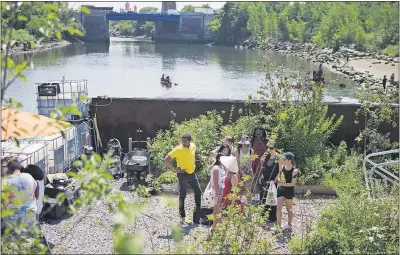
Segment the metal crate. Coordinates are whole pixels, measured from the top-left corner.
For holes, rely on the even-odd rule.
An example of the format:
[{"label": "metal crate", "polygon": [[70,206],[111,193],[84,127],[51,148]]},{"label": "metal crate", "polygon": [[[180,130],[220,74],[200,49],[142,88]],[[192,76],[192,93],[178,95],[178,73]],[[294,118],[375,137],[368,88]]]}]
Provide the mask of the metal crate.
[{"label": "metal crate", "polygon": [[92,144],[91,141],[91,130],[90,123],[91,122],[87,121],[76,126],[77,130],[77,142],[78,156],[81,156],[79,155],[84,154],[84,148],[85,146],[89,146]]},{"label": "metal crate", "polygon": [[77,145],[78,145],[77,136],[77,128],[74,126],[66,130],[65,135],[66,133],[65,139],[66,137],[66,145],[67,143],[66,150],[66,164],[69,165],[76,159],[79,157]]},{"label": "metal crate", "polygon": [[71,127],[63,130],[66,134],[66,139],[62,136],[61,132],[50,136],[30,138],[27,138],[22,141],[25,143],[32,143],[47,144],[47,148],[49,167],[49,173],[52,174],[57,173],[64,172],[65,169],[69,167],[70,160],[69,160],[67,151],[68,147],[67,141],[68,137],[68,134],[72,134],[77,131],[70,131],[76,127]]},{"label": "metal crate", "polygon": [[[82,114],[82,117],[89,117],[89,106],[88,102],[83,102],[80,100],[82,95],[88,98],[87,80],[64,80],[60,81],[53,81],[42,83],[36,83],[37,87],[37,100],[38,114],[50,117],[51,112],[54,112],[57,106],[61,106],[65,107],[70,105],[75,104],[79,110]],[[66,115],[68,120],[76,120],[77,116],[70,113]]]},{"label": "metal crate", "polygon": [[40,167],[46,175],[49,171],[49,164],[47,143],[36,144],[24,143],[24,141],[20,142],[19,147],[15,142],[9,141],[5,141],[7,142],[2,142],[2,157],[11,156],[15,156],[19,159],[22,166],[26,167],[31,164]]}]

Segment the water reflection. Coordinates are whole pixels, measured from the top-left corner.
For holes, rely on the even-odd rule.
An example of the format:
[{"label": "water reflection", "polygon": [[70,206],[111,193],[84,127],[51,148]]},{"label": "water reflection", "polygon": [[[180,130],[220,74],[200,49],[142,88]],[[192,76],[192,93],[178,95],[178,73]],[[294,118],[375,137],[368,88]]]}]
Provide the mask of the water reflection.
[{"label": "water reflection", "polygon": [[[263,83],[266,73],[273,75],[283,75],[289,78],[299,73],[306,73],[317,69],[317,66],[309,61],[286,54],[272,53],[259,50],[250,50],[225,47],[201,45],[164,43],[143,41],[136,41],[127,38],[121,39],[112,39],[110,44],[78,44],[37,53],[14,56],[19,62],[32,58],[35,64],[35,69],[25,72],[30,84],[18,81],[8,93],[28,105],[26,110],[35,111],[35,89],[32,84],[38,82],[61,79],[64,74],[67,79],[87,79],[89,83],[89,96],[106,95],[116,97],[164,97],[167,92],[177,95],[201,94],[207,97],[222,98],[232,94],[247,94],[256,92]],[[356,87],[355,83],[344,79],[342,75],[333,73],[325,69],[325,79],[327,83],[327,95],[336,98],[343,96],[352,97]],[[172,87],[160,86],[160,78],[163,73],[171,77]],[[348,85],[343,89],[339,89],[340,82]]]}]

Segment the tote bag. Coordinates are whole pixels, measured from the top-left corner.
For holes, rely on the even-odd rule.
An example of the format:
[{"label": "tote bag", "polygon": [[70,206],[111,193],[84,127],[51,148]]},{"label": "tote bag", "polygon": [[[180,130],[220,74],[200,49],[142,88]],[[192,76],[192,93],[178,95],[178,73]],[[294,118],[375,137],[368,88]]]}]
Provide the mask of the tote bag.
[{"label": "tote bag", "polygon": [[218,198],[214,188],[213,182],[212,178],[211,178],[203,194],[202,203],[201,207],[204,208],[212,208],[216,205]]},{"label": "tote bag", "polygon": [[265,204],[271,206],[276,206],[277,204],[277,189],[275,185],[276,184],[271,183],[270,184],[267,195]]}]

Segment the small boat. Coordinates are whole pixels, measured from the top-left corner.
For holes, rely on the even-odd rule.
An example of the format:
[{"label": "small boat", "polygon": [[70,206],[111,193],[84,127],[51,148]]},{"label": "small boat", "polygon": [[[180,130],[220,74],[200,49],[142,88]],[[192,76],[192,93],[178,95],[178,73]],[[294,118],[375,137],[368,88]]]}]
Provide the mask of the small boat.
[{"label": "small boat", "polygon": [[172,84],[172,82],[162,81],[161,80],[161,85],[166,86],[171,86]]}]

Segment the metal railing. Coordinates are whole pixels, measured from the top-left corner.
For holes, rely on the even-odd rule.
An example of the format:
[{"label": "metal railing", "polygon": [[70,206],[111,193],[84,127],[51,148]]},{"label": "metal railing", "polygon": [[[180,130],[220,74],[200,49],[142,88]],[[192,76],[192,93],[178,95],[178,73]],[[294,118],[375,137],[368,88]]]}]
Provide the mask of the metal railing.
[{"label": "metal railing", "polygon": [[[363,168],[366,185],[368,192],[368,196],[371,197],[372,188],[372,184],[370,188],[369,181],[373,181],[373,175],[375,174],[379,176],[386,181],[392,184],[396,184],[399,185],[399,176],[397,176],[385,169],[384,167],[390,166],[398,164],[399,166],[399,160],[390,161],[378,163],[371,160],[370,158],[378,156],[388,155],[395,154],[399,155],[400,153],[400,149],[394,149],[396,150],[392,150],[379,152],[369,154],[364,158],[363,163]],[[368,171],[367,167],[367,163],[371,164],[372,168]]]}]

